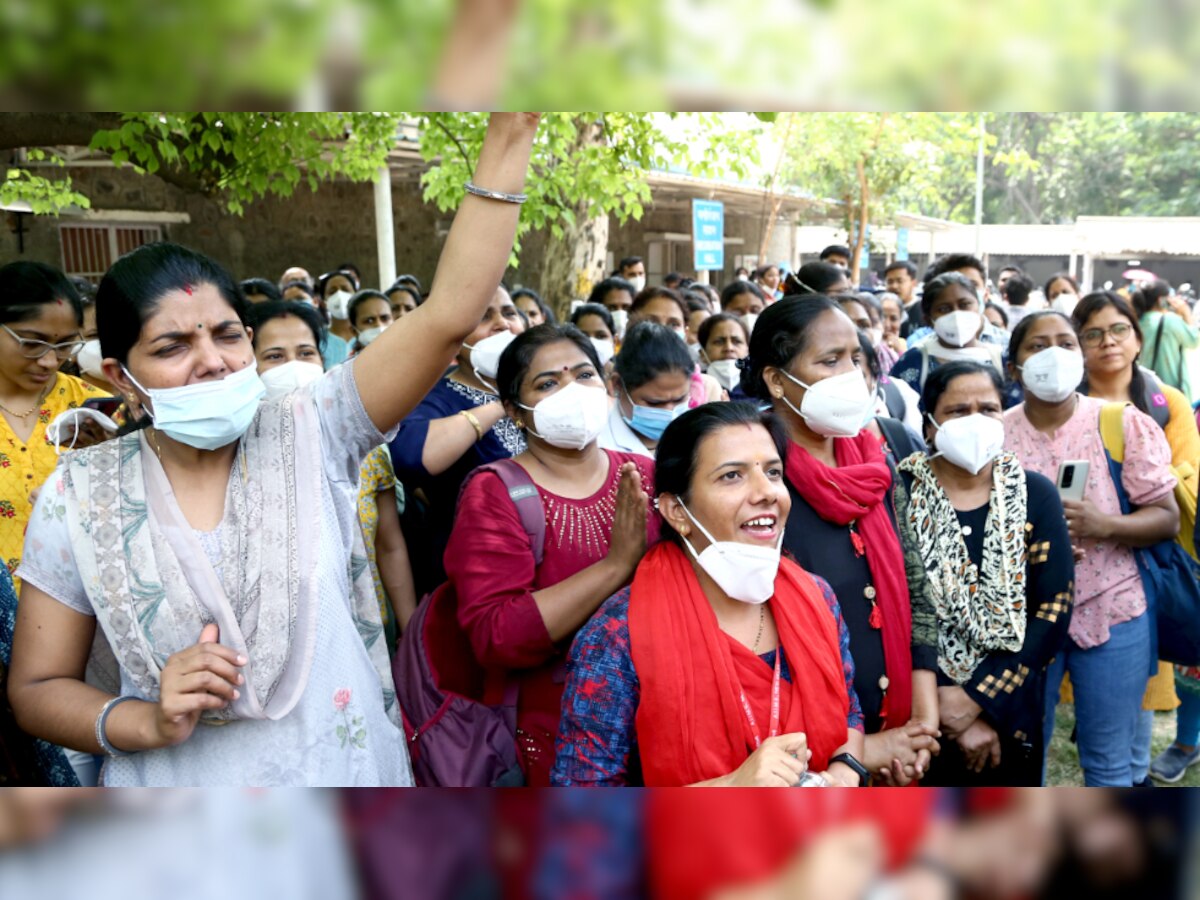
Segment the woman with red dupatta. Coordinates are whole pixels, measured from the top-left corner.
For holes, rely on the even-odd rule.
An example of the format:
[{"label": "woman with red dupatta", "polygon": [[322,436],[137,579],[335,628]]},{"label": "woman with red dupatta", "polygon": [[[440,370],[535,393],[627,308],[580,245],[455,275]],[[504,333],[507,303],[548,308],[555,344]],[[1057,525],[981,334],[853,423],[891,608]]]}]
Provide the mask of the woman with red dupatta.
[{"label": "woman with red dupatta", "polygon": [[655,489],[667,539],[651,550],[637,568],[631,587],[612,597],[580,632],[572,648],[552,781],[560,785],[733,786],[796,786],[804,777],[820,784],[857,786],[863,783],[861,722],[844,624],[829,588],[780,554],[782,531],[790,506],[784,475],[782,432],[748,403],[708,404],[686,413],[667,427],[657,450]]},{"label": "woman with red dupatta", "polygon": [[893,499],[896,471],[883,449],[882,435],[873,418],[873,402],[861,372],[861,347],[854,324],[835,302],[820,294],[788,298],[767,308],[757,323],[751,338],[749,369],[742,374],[746,394],[771,403],[788,433],[784,476],[792,499],[784,547],[802,567],[828,580],[840,602],[849,631],[856,672],[855,688],[863,707],[866,735],[864,763],[878,781],[902,785],[911,783],[927,772],[931,753],[937,752],[936,615],[926,591],[923,565],[915,555],[905,556],[898,535]]}]

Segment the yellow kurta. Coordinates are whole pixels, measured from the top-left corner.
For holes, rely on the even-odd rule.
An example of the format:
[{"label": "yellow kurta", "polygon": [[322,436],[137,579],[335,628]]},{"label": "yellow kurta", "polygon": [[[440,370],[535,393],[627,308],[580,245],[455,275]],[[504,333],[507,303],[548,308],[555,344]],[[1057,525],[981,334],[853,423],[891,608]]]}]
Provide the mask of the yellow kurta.
[{"label": "yellow kurta", "polygon": [[[60,372],[45,399],[28,443],[21,443],[4,416],[0,416],[0,549],[10,574],[16,570],[22,554],[25,532],[32,510],[30,494],[44,483],[56,467],[58,457],[53,446],[47,442],[46,429],[50,422],[65,410],[77,407],[90,397],[104,397],[110,395],[76,378]],[[18,591],[21,584],[14,579]]]}]

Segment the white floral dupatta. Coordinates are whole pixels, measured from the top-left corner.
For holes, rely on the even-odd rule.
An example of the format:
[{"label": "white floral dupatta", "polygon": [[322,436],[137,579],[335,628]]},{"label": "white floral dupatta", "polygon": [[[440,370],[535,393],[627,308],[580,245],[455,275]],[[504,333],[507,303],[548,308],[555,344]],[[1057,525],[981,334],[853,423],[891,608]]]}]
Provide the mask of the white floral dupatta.
[{"label": "white floral dupatta", "polygon": [[[133,434],[64,456],[62,470],[67,498],[67,521],[81,579],[113,655],[144,697],[158,699],[160,673],[170,655],[196,643],[204,624],[216,622],[222,643],[247,655],[246,687],[228,708],[204,714],[207,720],[280,719],[293,709],[305,689],[315,653],[321,523],[322,472],[320,426],[311,390],[300,390],[280,402],[264,403],[241,441],[230,477],[221,539],[222,577],[218,576],[180,508],[160,462],[142,435]],[[349,609],[379,676],[388,715],[396,722],[395,695],[376,597],[361,531],[356,529],[347,563],[353,592]],[[103,670],[103,652],[95,656],[88,675],[115,691],[115,672]]]}]

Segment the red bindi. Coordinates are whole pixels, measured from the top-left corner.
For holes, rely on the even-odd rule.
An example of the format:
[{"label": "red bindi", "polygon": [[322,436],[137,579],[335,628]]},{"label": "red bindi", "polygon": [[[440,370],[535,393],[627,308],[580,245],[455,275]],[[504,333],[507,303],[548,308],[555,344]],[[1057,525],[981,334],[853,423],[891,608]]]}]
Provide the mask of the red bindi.
[{"label": "red bindi", "polygon": [[188,284],[183,285],[183,289],[190,297],[193,293],[193,286]]}]

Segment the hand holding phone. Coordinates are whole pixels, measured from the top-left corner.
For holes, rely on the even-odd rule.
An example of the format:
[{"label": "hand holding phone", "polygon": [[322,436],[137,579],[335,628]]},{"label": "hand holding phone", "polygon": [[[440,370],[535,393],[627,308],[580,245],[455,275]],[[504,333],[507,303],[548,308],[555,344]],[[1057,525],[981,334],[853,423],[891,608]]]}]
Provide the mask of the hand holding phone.
[{"label": "hand holding phone", "polygon": [[1059,468],[1056,485],[1062,499],[1079,501],[1083,499],[1090,467],[1090,462],[1086,460],[1063,461]]}]

